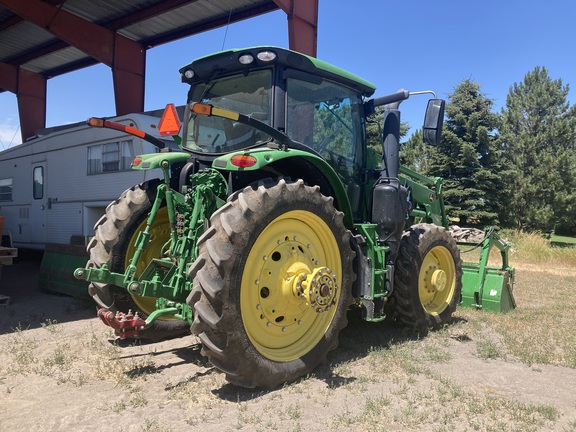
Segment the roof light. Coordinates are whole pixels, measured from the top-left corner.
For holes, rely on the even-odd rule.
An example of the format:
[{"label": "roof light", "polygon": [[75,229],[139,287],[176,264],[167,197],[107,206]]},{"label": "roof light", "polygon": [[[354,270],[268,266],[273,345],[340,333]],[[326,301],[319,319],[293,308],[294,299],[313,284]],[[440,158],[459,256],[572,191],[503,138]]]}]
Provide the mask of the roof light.
[{"label": "roof light", "polygon": [[254,57],[251,54],[247,53],[248,54],[244,54],[239,57],[239,62],[244,65],[246,65],[250,64],[254,61]]},{"label": "roof light", "polygon": [[271,51],[260,51],[257,55],[257,57],[259,60],[267,62],[275,60],[276,58],[277,57],[275,52]]},{"label": "roof light", "polygon": [[190,79],[194,77],[194,71],[190,69],[187,69],[184,73],[185,78]]},{"label": "roof light", "polygon": [[246,154],[242,155],[236,155],[232,157],[230,161],[232,165],[233,165],[240,168],[246,168],[254,166],[257,162],[256,158],[250,155],[244,155]]}]

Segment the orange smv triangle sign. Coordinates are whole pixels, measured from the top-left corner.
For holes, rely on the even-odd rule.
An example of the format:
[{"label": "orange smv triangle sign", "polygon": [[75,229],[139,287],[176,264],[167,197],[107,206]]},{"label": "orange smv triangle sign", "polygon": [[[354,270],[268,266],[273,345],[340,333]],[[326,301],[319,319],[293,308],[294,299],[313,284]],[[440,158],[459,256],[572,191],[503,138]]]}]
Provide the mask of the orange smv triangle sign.
[{"label": "orange smv triangle sign", "polygon": [[177,112],[174,104],[167,104],[161,119],[158,126],[158,129],[161,136],[168,136],[177,135],[179,132],[181,127],[181,123]]}]

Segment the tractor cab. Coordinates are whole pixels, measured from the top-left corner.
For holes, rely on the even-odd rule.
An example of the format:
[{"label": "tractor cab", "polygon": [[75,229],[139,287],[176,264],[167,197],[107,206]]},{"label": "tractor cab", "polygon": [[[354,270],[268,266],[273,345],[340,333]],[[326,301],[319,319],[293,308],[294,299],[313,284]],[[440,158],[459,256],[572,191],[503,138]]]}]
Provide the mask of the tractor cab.
[{"label": "tractor cab", "polygon": [[219,155],[262,146],[273,138],[258,129],[231,119],[212,116],[199,116],[191,110],[191,103],[202,103],[244,114],[286,134],[300,148],[322,157],[337,172],[344,184],[359,184],[365,158],[364,131],[364,99],[372,94],[375,88],[372,84],[322,61],[280,48],[262,47],[228,51],[196,60],[180,70],[183,82],[190,84],[184,124],[183,148],[195,154],[201,153],[206,157],[215,157]]}]

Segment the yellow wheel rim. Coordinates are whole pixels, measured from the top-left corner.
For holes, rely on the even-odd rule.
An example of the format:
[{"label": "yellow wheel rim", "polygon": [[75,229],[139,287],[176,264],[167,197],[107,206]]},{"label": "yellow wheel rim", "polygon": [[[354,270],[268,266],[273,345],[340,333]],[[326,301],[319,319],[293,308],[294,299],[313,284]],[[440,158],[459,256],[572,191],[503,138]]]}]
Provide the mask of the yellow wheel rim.
[{"label": "yellow wheel rim", "polygon": [[[248,255],[242,277],[240,293],[240,308],[245,330],[254,347],[269,360],[286,362],[299,358],[311,350],[325,334],[333,320],[340,299],[342,278],[342,266],[338,244],[327,224],[316,215],[307,211],[296,210],[288,212],[272,221],[257,238]],[[303,294],[301,286],[310,287],[322,279],[323,288],[314,293],[312,289]]]},{"label": "yellow wheel rim", "polygon": [[431,315],[437,315],[442,313],[448,306],[454,295],[456,284],[456,272],[454,260],[449,250],[442,246],[436,246],[430,250],[425,257],[420,270],[418,287],[420,300],[426,312]]},{"label": "yellow wheel rim", "polygon": [[[166,207],[162,207],[157,214],[149,232],[151,236],[148,246],[141,254],[139,262],[137,263],[136,276],[140,275],[144,270],[149,262],[154,258],[158,258],[162,257],[162,248],[170,238],[170,228],[168,214]],[[156,309],[156,299],[152,297],[145,297],[130,293],[131,297],[141,311],[149,315]],[[125,258],[125,269],[129,264],[136,250],[136,244],[137,233],[145,229],[147,220],[145,219],[138,227],[128,247]],[[174,319],[165,317],[159,319]]]}]

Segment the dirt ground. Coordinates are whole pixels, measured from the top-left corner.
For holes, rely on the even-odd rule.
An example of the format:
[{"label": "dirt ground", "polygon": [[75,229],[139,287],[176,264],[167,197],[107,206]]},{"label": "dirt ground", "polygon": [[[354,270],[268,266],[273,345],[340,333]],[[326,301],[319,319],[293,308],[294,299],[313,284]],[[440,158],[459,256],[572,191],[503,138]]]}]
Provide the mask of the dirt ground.
[{"label": "dirt ground", "polygon": [[[479,358],[475,339],[470,337],[463,319],[444,336],[431,335],[423,340],[412,340],[387,323],[371,324],[354,321],[342,332],[340,347],[329,356],[329,362],[309,377],[274,391],[245,390],[227,384],[222,375],[202,358],[197,339],[192,336],[151,344],[114,345],[111,331],[95,317],[95,309],[90,301],[42,292],[37,289],[38,260],[33,257],[2,268],[0,294],[10,296],[11,303],[0,308],[0,431],[176,431],[201,429],[205,431],[245,430],[250,431],[279,429],[290,431],[356,430],[384,431],[425,430],[515,430],[576,431],[576,369],[551,366],[530,366],[511,360]],[[524,283],[520,273],[517,284]],[[360,339],[361,332],[370,334]]]}]

